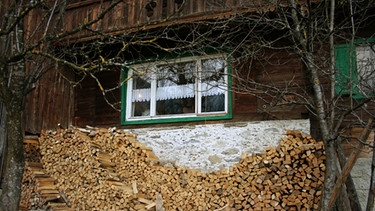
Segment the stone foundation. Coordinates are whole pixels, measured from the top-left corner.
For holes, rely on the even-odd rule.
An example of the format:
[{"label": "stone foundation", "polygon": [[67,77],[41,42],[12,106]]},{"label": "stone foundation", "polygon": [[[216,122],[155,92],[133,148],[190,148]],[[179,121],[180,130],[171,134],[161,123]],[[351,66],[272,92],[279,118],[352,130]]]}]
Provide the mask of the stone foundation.
[{"label": "stone foundation", "polygon": [[310,125],[309,120],[287,120],[283,121],[238,122],[236,123],[212,124],[181,127],[154,128],[126,130],[137,135],[138,141],[143,143],[152,148],[163,164],[174,165],[199,170],[203,172],[211,172],[225,168],[229,168],[240,160],[242,153],[250,154],[258,153],[270,146],[276,147],[286,130],[300,130],[301,132],[309,134]]}]

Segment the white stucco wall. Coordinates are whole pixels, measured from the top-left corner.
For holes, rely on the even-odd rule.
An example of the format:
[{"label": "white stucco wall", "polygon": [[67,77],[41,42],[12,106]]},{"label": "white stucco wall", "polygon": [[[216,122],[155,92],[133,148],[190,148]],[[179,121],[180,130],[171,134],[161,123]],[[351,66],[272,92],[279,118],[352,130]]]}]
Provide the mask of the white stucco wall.
[{"label": "white stucco wall", "polygon": [[269,121],[247,122],[242,122],[219,124],[212,124],[181,127],[136,129],[126,130],[138,136],[137,140],[151,147],[162,163],[176,165],[183,167],[199,170],[205,172],[210,172],[230,167],[239,161],[243,152],[249,155],[263,151],[267,146],[277,146],[279,142],[286,130],[300,130],[301,132],[309,134],[310,125],[309,120],[289,120],[285,121]]},{"label": "white stucco wall", "polygon": [[362,208],[364,211],[366,208],[367,203],[369,188],[370,188],[371,170],[371,166],[372,158],[359,158],[356,162],[351,172],[351,175],[353,179],[357,192],[358,197]]}]

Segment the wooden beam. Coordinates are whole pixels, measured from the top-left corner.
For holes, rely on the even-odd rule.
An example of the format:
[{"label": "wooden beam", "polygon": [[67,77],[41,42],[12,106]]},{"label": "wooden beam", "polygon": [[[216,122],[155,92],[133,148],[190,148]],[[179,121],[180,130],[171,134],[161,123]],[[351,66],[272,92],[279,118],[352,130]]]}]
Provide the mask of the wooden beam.
[{"label": "wooden beam", "polygon": [[356,161],[364,145],[365,140],[367,140],[371,131],[373,120],[374,119],[370,118],[366,126],[362,132],[360,137],[358,146],[355,149],[351,154],[347,162],[342,170],[340,175],[335,184],[332,194],[329,201],[328,210],[332,209],[339,194],[342,186],[346,181],[346,180]]}]

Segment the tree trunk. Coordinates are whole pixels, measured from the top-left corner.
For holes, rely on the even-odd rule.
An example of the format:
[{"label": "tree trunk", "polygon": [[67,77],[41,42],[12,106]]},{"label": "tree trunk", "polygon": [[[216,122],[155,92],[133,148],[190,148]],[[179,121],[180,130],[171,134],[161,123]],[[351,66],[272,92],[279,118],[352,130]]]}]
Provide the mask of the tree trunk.
[{"label": "tree trunk", "polygon": [[313,95],[314,99],[314,109],[316,113],[316,117],[325,147],[326,155],[326,167],[325,180],[323,189],[323,193],[321,199],[320,207],[322,211],[328,210],[328,206],[330,197],[332,193],[334,187],[336,176],[336,154],[334,141],[331,137],[331,135],[329,132],[329,127],[327,122],[326,113],[324,106],[324,100],[322,88],[320,83],[318,71],[314,65],[314,60],[312,52],[307,52],[302,54],[302,58],[305,63],[307,70],[311,76],[311,82],[313,87],[314,93]]},{"label": "tree trunk", "polygon": [[346,180],[358,157],[360,152],[364,145],[363,142],[366,142],[370,133],[372,126],[372,119],[370,118],[365,128],[362,132],[360,137],[360,141],[353,152],[350,155],[345,165],[342,169],[341,173],[336,181],[331,195],[329,200],[328,209],[329,211],[333,207],[338,196],[342,186],[345,184]]},{"label": "tree trunk", "polygon": [[2,183],[2,193],[0,199],[0,211],[13,211],[18,210],[20,198],[21,198],[21,189],[24,166],[24,157],[23,140],[24,136],[23,125],[23,105],[25,94],[25,65],[24,60],[22,60],[3,70],[8,70],[9,74],[8,83],[7,87],[2,87],[4,95],[4,102],[6,114],[5,122],[6,138],[6,154],[4,157],[3,173],[4,177]]},{"label": "tree trunk", "polygon": [[[350,203],[351,207],[351,210],[356,211],[361,211],[362,209],[361,205],[360,205],[357,192],[355,186],[354,182],[350,174],[349,173],[345,186],[346,184],[346,187]],[[347,161],[342,148],[341,143],[341,138],[338,142],[336,146],[337,155],[340,163],[341,169],[345,166]]]},{"label": "tree trunk", "polygon": [[24,51],[25,50],[23,22],[20,15],[23,10],[24,3],[21,1],[11,1],[7,0],[0,6],[0,10],[6,18],[0,19],[4,30],[10,27],[10,23],[16,23],[10,33],[6,33],[1,36],[0,52],[0,56],[3,60],[0,67],[0,98],[4,106],[6,112],[5,121],[5,129],[6,133],[4,146],[6,145],[3,163],[3,169],[2,192],[0,198],[0,211],[14,211],[19,210],[19,203],[21,196],[21,189],[24,166],[24,161],[23,138],[24,134],[23,127],[23,109],[24,105],[26,76],[25,59],[26,55]]},{"label": "tree trunk", "polygon": [[6,154],[4,162],[4,177],[2,186],[1,205],[2,203],[1,211],[11,211],[18,210],[21,193],[22,178],[23,174],[24,166],[23,138],[22,119],[22,113],[23,109],[22,102],[22,93],[20,93],[21,97],[15,97],[11,101],[6,103],[7,116],[6,121],[7,138],[6,143],[7,147]]},{"label": "tree trunk", "polygon": [[6,140],[6,123],[5,125],[6,119],[6,112],[4,104],[1,101],[0,104],[0,197],[2,193],[2,187],[3,177],[4,158],[6,150],[6,144],[5,146]]},{"label": "tree trunk", "polygon": [[3,164],[6,146],[5,147],[6,135],[5,125],[6,117],[6,111],[3,103],[1,101],[0,103],[0,190],[1,188],[2,181],[3,175]]}]

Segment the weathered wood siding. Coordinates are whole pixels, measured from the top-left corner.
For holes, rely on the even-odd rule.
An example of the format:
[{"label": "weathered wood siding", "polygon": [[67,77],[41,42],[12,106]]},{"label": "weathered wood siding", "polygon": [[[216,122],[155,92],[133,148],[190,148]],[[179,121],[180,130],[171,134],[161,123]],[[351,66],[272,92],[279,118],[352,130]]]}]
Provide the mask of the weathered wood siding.
[{"label": "weathered wood siding", "polygon": [[[266,10],[272,9],[272,5],[265,8],[263,0],[255,1],[225,0],[186,0],[181,4],[175,3],[175,0],[153,0],[156,4],[152,11],[147,11],[146,6],[150,1],[146,0],[132,1],[134,0],[127,0],[120,3],[107,13],[102,20],[91,26],[90,30],[98,30],[112,34],[118,34],[136,30],[143,26],[148,25],[147,27],[154,27],[158,26],[169,25],[175,22],[185,22],[218,17],[227,16],[243,11],[258,11],[260,7]],[[111,5],[112,1],[87,0],[85,1],[72,1],[68,6],[63,25],[64,30],[72,30],[87,22],[95,19],[107,8]],[[85,30],[72,37],[80,39],[90,39],[97,34],[89,30]],[[266,5],[269,5],[269,0]]]},{"label": "weathered wood siding", "polygon": [[[59,122],[64,129],[71,124],[80,126],[91,125],[120,125],[120,116],[121,88],[106,94],[107,99],[114,105],[116,109],[108,105],[95,80],[91,78],[87,78],[73,90],[72,86],[63,78],[59,72],[48,72],[36,86],[35,90],[27,96],[25,115],[26,123],[25,128],[27,132],[38,133],[43,129],[51,129],[56,128]],[[91,26],[91,30],[100,30],[114,35],[137,30],[142,26],[153,27],[162,27],[177,22],[185,22],[229,16],[242,10],[244,5],[254,5],[247,8],[248,12],[250,7],[255,11],[261,1],[219,0],[185,0],[184,4],[180,6],[173,0],[155,0],[156,5],[151,16],[147,14],[145,7],[149,0],[133,1],[127,0],[120,3],[97,23]],[[230,121],[249,120],[280,119],[303,118],[306,112],[303,107],[285,107],[283,111],[275,108],[263,110],[264,105],[256,97],[244,94],[234,93],[233,102],[234,119]],[[94,19],[113,1],[103,1],[95,0],[77,1],[71,0],[61,27],[65,30],[71,30],[86,22]],[[285,63],[288,59],[288,65],[279,65],[259,66],[254,70],[253,78],[262,82],[268,81],[285,84],[285,73],[298,79],[302,86],[305,85],[303,72],[300,64],[297,60],[286,57],[280,58],[276,56],[275,59],[281,59]],[[120,70],[108,73],[101,73],[98,77],[104,87],[116,87],[120,77]],[[41,20],[40,15],[44,12],[35,10],[25,20],[26,35],[31,33]],[[84,30],[71,37],[69,42],[77,42],[96,38],[94,31]],[[268,71],[272,78],[267,78],[264,71]],[[72,75],[67,74],[69,79],[74,79]],[[250,71],[243,68],[244,73]]]},{"label": "weathered wood siding", "polygon": [[[245,81],[252,81],[278,89],[281,93],[287,91],[301,93],[309,90],[308,79],[302,63],[300,61],[296,55],[286,51],[278,51],[274,50],[268,52],[254,64],[250,66],[243,65],[237,69],[242,73],[238,77]],[[294,119],[307,118],[308,112],[304,106],[287,104],[287,101],[281,98],[295,98],[295,96],[290,94],[281,95],[280,93],[275,92],[275,89],[258,86],[256,91],[252,90],[246,91],[246,84],[244,88],[237,90],[239,92],[245,92],[242,94],[235,93],[234,106],[234,112],[235,118],[244,118],[250,120],[289,119]],[[249,83],[248,88],[255,86],[250,84]],[[254,96],[255,92],[258,97]],[[236,82],[234,82],[234,86],[236,86]]]},{"label": "weathered wood siding", "polygon": [[[80,126],[90,125],[101,126],[115,126],[120,127],[120,113],[117,109],[120,109],[121,95],[121,87],[112,92],[106,94],[108,100],[116,105],[115,109],[108,105],[104,98],[96,81],[91,78],[86,78],[75,90],[75,111],[74,124]],[[269,63],[261,65],[261,61],[251,69],[241,69],[241,73],[238,77],[253,79],[259,82],[267,84],[272,84],[282,88],[289,84],[289,88],[293,89],[302,88],[307,86],[307,79],[302,65],[296,58],[289,54],[284,52],[274,53]],[[275,106],[273,107],[266,103],[247,93],[240,93],[235,91],[233,94],[233,119],[224,121],[228,122],[261,120],[292,119],[297,119],[308,118],[308,111],[304,106],[292,105]],[[115,71],[111,72],[104,72],[97,76],[101,81],[101,85],[106,88],[111,88],[117,86],[120,78],[120,71]],[[238,83],[234,77],[233,83],[235,87]],[[288,65],[278,65],[285,62]],[[250,75],[243,75],[250,72]],[[294,79],[294,83],[289,82]],[[173,123],[174,126],[179,123]],[[140,126],[131,126],[135,128]]]},{"label": "weathered wood siding", "polygon": [[31,133],[40,133],[42,129],[53,129],[57,128],[59,123],[63,128],[67,128],[72,123],[74,95],[73,94],[73,87],[70,82],[74,81],[74,75],[69,71],[58,70],[60,71],[53,70],[46,73],[40,81],[36,85],[34,90],[26,96],[26,104],[24,113],[25,123],[25,131]]},{"label": "weathered wood siding", "polygon": [[[75,89],[75,100],[74,111],[75,115],[73,124],[81,126],[92,125],[100,125],[104,126],[113,125],[120,125],[121,88],[117,88],[110,92],[107,92],[104,96],[98,85],[97,81],[90,77],[86,77]],[[105,88],[105,89],[117,87],[119,83],[120,79],[120,71],[103,72],[95,75],[100,79],[101,86]]]}]

